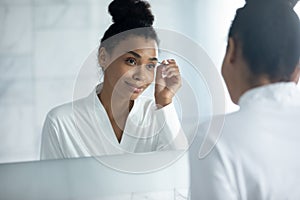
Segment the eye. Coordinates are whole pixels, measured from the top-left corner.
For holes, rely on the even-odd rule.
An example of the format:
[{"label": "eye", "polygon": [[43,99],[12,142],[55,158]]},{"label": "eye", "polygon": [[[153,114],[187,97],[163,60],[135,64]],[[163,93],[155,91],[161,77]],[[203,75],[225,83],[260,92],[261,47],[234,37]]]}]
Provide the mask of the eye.
[{"label": "eye", "polygon": [[128,58],[125,60],[127,64],[133,66],[137,64],[136,59],[134,58]]},{"label": "eye", "polygon": [[151,64],[147,64],[146,67],[147,69],[152,70],[157,66],[153,63],[149,63]]}]

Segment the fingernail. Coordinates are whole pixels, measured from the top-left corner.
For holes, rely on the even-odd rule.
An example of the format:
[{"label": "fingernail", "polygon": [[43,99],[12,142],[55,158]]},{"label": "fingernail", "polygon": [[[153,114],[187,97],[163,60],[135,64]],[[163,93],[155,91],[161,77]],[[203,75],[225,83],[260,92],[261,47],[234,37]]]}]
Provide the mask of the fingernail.
[{"label": "fingernail", "polygon": [[168,65],[169,64],[167,60],[163,60],[163,64],[166,65]]},{"label": "fingernail", "polygon": [[166,70],[165,65],[162,69],[162,78],[165,78],[167,76],[166,72],[165,68]]}]

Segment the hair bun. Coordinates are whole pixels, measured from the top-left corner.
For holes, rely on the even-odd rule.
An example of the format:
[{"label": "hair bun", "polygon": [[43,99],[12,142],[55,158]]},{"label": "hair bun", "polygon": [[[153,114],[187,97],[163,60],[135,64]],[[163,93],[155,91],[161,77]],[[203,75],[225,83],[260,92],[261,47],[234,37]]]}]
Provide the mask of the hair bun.
[{"label": "hair bun", "polygon": [[251,4],[254,5],[252,4],[262,5],[262,4],[266,5],[270,5],[270,6],[274,4],[274,3],[278,3],[287,5],[292,8],[296,5],[299,0],[245,0],[247,4]]},{"label": "hair bun", "polygon": [[137,26],[142,27],[152,26],[154,20],[154,16],[152,14],[150,9],[150,5],[148,2],[140,0],[115,0],[110,3],[108,10],[112,17],[112,21],[115,23],[126,23],[128,22],[132,24],[136,24]]}]

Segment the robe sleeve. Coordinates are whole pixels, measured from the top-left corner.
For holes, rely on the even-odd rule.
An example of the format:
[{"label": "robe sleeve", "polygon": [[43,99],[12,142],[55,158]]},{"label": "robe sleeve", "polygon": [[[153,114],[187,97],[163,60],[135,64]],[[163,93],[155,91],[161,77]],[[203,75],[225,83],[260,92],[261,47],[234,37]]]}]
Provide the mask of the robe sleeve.
[{"label": "robe sleeve", "polygon": [[[207,135],[207,130],[211,124],[205,123],[200,126],[199,131],[193,141],[189,149],[190,175],[191,173],[190,179],[191,199],[198,199],[221,200],[230,200],[245,199],[240,196],[237,184],[240,180],[235,176],[240,173],[235,169],[239,169],[234,165],[239,162],[235,156],[233,161],[231,158],[232,157],[227,149],[226,144],[225,147],[221,139],[217,143],[214,137],[215,133],[211,132]],[[215,145],[206,155],[202,154],[200,150],[205,140],[211,140]],[[208,137],[205,136],[213,136],[212,138]]]},{"label": "robe sleeve", "polygon": [[154,114],[158,128],[157,127],[158,133],[158,141],[157,145],[156,150],[182,150],[187,149],[188,145],[188,143],[184,132],[182,128],[179,120],[173,103],[170,104],[161,108],[157,108],[154,112]]},{"label": "robe sleeve", "polygon": [[48,116],[47,116],[44,123],[42,131],[42,138],[41,145],[40,158],[41,160],[54,159],[59,159],[64,158],[59,142],[58,129],[56,123]]},{"label": "robe sleeve", "polygon": [[199,199],[222,200],[236,200],[241,199],[241,197],[236,186],[236,181],[238,181],[235,176],[235,173],[233,169],[229,160],[225,158],[225,160],[216,149],[213,149],[208,156],[202,159],[198,159],[196,155],[200,152],[195,150],[194,154],[190,153],[191,179],[191,199]]}]

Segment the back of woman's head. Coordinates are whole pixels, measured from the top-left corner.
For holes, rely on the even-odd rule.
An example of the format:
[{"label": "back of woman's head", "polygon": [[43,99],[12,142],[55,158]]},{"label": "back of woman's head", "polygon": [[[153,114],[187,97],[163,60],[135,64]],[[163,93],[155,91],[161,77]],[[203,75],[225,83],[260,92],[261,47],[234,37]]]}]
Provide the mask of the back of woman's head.
[{"label": "back of woman's head", "polygon": [[[155,31],[152,25],[153,25],[154,17],[150,9],[150,5],[148,2],[141,0],[114,0],[109,4],[108,10],[112,17],[113,24],[108,28],[104,34],[103,38],[101,40],[100,48],[105,47],[107,51],[111,51],[118,43],[121,40],[131,35],[142,36],[146,38],[155,39],[158,44],[158,39]],[[112,40],[107,40],[111,38],[115,36]]]},{"label": "back of woman's head", "polygon": [[271,81],[289,81],[291,76],[299,62],[300,52],[300,27],[299,18],[292,8],[298,0],[246,0],[246,3],[244,7],[237,10],[235,18],[232,23],[229,33],[229,37],[232,37],[237,45],[242,50],[242,54],[249,68],[253,75],[267,75]]}]

